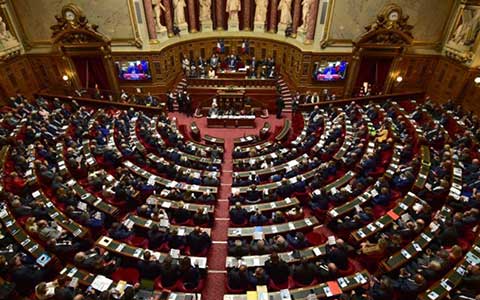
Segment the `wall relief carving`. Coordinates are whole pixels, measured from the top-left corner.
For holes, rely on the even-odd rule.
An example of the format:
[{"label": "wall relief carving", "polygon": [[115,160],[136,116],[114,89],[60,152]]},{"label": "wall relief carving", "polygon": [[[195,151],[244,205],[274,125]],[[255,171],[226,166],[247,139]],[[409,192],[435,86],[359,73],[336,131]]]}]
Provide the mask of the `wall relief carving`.
[{"label": "wall relief carving", "polygon": [[444,49],[446,55],[463,63],[470,63],[472,60],[476,49],[478,49],[480,42],[479,34],[480,30],[480,6],[462,4],[455,18],[454,24],[451,30],[446,44]]},{"label": "wall relief carving", "polygon": [[409,16],[403,14],[401,7],[395,4],[391,4],[384,7],[380,13],[377,16],[375,21],[365,27],[366,32],[357,39],[354,43],[356,45],[360,44],[393,45],[410,45],[413,41],[413,36],[412,32],[413,26],[408,24]]}]

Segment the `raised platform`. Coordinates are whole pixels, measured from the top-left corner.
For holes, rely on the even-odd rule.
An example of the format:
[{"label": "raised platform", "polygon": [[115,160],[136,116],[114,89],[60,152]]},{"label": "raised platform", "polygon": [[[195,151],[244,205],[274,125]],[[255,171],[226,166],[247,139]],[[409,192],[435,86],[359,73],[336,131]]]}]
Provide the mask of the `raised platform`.
[{"label": "raised platform", "polygon": [[207,127],[214,128],[256,128],[255,121],[256,117],[254,115],[248,116],[230,116],[226,115],[228,116],[207,117]]}]

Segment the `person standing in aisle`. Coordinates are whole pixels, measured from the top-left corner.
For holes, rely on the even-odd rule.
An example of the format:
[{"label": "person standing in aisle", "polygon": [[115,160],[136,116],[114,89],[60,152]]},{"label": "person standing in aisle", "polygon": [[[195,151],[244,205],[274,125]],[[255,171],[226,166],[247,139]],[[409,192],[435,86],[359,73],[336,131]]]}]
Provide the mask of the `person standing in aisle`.
[{"label": "person standing in aisle", "polygon": [[276,115],[277,119],[280,119],[282,115],[282,111],[284,107],[285,106],[284,101],[282,96],[278,96],[276,103]]}]

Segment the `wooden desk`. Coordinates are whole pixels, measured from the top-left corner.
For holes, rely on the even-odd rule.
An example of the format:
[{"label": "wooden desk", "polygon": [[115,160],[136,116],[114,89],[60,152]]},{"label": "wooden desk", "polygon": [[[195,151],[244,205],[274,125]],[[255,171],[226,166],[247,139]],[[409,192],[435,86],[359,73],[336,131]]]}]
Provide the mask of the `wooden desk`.
[{"label": "wooden desk", "polygon": [[[436,230],[432,230],[428,225],[423,232],[412,241],[408,244],[402,249],[391,256],[384,260],[380,263],[380,267],[387,272],[397,269],[412,260],[418,253],[422,253],[430,243],[435,237],[435,233],[442,225],[435,221],[431,222],[439,226]],[[440,211],[440,215],[445,218],[451,215],[452,211],[444,205]]]},{"label": "wooden desk", "polygon": [[224,148],[225,140],[222,138],[214,137],[209,135],[205,135],[203,138],[203,139],[207,144],[211,144],[219,146],[223,148]]},{"label": "wooden desk", "polygon": [[146,179],[151,180],[163,186],[171,188],[178,188],[182,190],[186,190],[194,192],[201,193],[209,191],[213,194],[217,194],[217,187],[209,186],[192,185],[175,181],[158,176],[140,167],[132,162],[128,160],[123,162],[123,166],[124,166],[131,171],[136,174]]},{"label": "wooden desk", "polygon": [[30,237],[26,231],[18,224],[8,208],[4,207],[0,210],[0,218],[6,230],[21,247],[35,259],[39,258],[41,255],[46,253],[50,256],[52,254],[47,253],[43,247]]},{"label": "wooden desk", "polygon": [[[317,257],[321,257],[326,255],[326,244],[321,245],[313,246],[307,248],[298,250],[299,258],[294,258],[292,255],[292,251],[284,252],[279,252],[278,254],[281,259],[289,264],[297,262],[303,259],[309,260]],[[243,256],[239,259],[231,256],[227,256],[226,261],[226,266],[227,268],[235,266],[239,266],[239,264],[245,265],[249,268],[258,267],[264,267],[266,261],[270,259],[271,254],[266,254],[264,255],[251,255]]]},{"label": "wooden desk", "polygon": [[242,208],[246,209],[248,212],[252,212],[257,210],[261,212],[261,213],[265,213],[278,210],[296,206],[296,205],[300,205],[300,201],[296,198],[292,198],[288,197],[286,198],[281,200],[270,202],[266,202],[255,204],[250,204],[242,205]]},{"label": "wooden desk", "polygon": [[257,135],[255,135],[251,134],[253,135],[242,136],[244,137],[235,138],[233,141],[234,147],[241,146],[245,146],[258,142],[259,138]]},{"label": "wooden desk", "polygon": [[228,127],[235,128],[255,128],[256,125],[255,122],[256,117],[253,115],[235,116],[229,115],[222,115],[224,116],[207,117],[207,127],[212,128],[224,128]]},{"label": "wooden desk", "polygon": [[[176,201],[164,198],[157,195],[152,195],[147,198],[146,203],[150,205],[154,205],[159,206],[166,209],[178,209],[179,205],[179,201]],[[196,212],[200,209],[203,211],[205,211],[210,214],[213,214],[214,210],[214,206],[212,205],[208,205],[192,203],[184,203],[184,204],[183,208],[190,211],[195,213]]]},{"label": "wooden desk", "polygon": [[286,232],[293,231],[304,230],[315,226],[319,224],[319,221],[315,216],[303,219],[280,224],[264,226],[243,227],[231,228],[228,229],[228,238],[249,237],[253,237],[254,232],[261,228],[263,233],[266,235],[281,234]]},{"label": "wooden desk", "polygon": [[480,241],[478,237],[476,242],[469,251],[465,255],[463,259],[441,279],[428,288],[426,291],[418,295],[418,299],[423,300],[439,300],[443,299],[449,295],[451,290],[453,290],[458,287],[461,283],[468,266],[471,264],[479,265],[480,249]]},{"label": "wooden desk", "polygon": [[[132,246],[128,244],[118,241],[106,236],[102,236],[95,242],[95,246],[102,248],[110,252],[118,254],[122,256],[128,257],[136,259],[144,260],[143,256],[144,252],[148,251],[161,263],[169,254],[155,251],[138,247]],[[207,267],[207,257],[202,257],[188,256],[191,260],[192,266],[198,263],[199,268],[205,270]],[[185,257],[185,255],[180,255],[178,259]]]},{"label": "wooden desk", "polygon": [[398,218],[408,211],[408,209],[414,205],[419,199],[416,195],[411,192],[409,192],[403,199],[398,202],[398,205],[389,211],[384,215],[377,220],[372,222],[361,228],[351,233],[352,238],[358,243],[367,239],[381,231],[383,228],[393,224],[396,220]]},{"label": "wooden desk", "polygon": [[[60,275],[64,275],[70,278],[77,278],[80,285],[87,286],[91,286],[97,276],[103,276],[101,275],[96,275],[84,270],[78,269],[72,265],[68,264],[67,266],[60,271]],[[169,297],[176,297],[174,298],[168,298],[171,299],[181,300],[196,299],[201,300],[201,294],[183,293],[175,292],[171,292]],[[143,296],[148,295],[153,297],[155,295],[159,295],[162,293],[159,291],[155,292],[153,291],[141,290],[137,292]],[[105,290],[109,290],[117,287],[118,283],[112,280],[111,285]]]},{"label": "wooden desk", "polygon": [[[339,278],[333,281],[338,284],[342,292],[348,292],[364,284],[368,283],[370,275],[367,271],[363,271],[349,276]],[[329,290],[328,284],[333,282],[323,282],[324,283],[317,284],[313,286],[308,286],[303,288],[293,289],[289,290],[290,294],[296,299],[307,299],[308,295],[309,295],[311,290],[317,295],[317,298],[327,298],[325,290]],[[247,300],[246,294],[225,294],[223,300]],[[282,300],[280,292],[268,292],[269,300]]]},{"label": "wooden desk", "polygon": [[281,131],[275,138],[276,141],[283,141],[288,138],[288,135],[291,129],[291,122],[289,119],[285,119],[283,127]]},{"label": "wooden desk", "polygon": [[[173,225],[167,222],[167,223],[161,222],[163,221],[158,222],[138,216],[138,215],[129,214],[124,220],[123,223],[127,228],[132,228],[133,226],[137,226],[141,228],[150,229],[153,225],[157,225],[161,230],[167,230],[176,229],[179,236],[186,236],[192,232],[196,228],[193,226],[183,226]],[[210,237],[211,233],[211,228],[202,228],[202,232],[206,232]]]}]

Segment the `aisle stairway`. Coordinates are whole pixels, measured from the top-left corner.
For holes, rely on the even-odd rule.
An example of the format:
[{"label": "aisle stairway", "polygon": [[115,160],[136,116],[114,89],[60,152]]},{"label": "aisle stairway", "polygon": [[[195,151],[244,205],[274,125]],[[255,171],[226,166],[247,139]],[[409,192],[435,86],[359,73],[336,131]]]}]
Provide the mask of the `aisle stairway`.
[{"label": "aisle stairway", "polygon": [[[258,120],[257,128],[249,129],[238,129],[206,128],[206,118],[200,118],[195,121],[200,130],[202,136],[206,134],[214,136],[223,136],[225,140],[225,144],[224,161],[221,166],[222,174],[220,178],[221,182],[221,186],[219,187],[218,198],[214,213],[215,221],[211,231],[212,245],[207,256],[208,266],[208,273],[206,283],[202,293],[202,299],[215,300],[222,300],[226,290],[227,271],[225,266],[227,254],[227,236],[229,224],[229,205],[228,198],[231,193],[232,175],[233,163],[232,159],[233,143],[234,138],[247,134],[258,134],[259,129],[265,120]],[[286,117],[291,120],[291,114],[283,113],[283,119],[277,119],[273,116],[268,117],[268,122],[274,127],[281,127]],[[172,113],[169,117],[176,117],[179,125],[189,125],[193,119],[179,113]]]},{"label": "aisle stairway", "polygon": [[285,104],[284,112],[291,112],[292,110],[292,104],[293,96],[287,84],[283,78],[282,75],[279,75],[277,83],[277,87],[280,92]]}]

